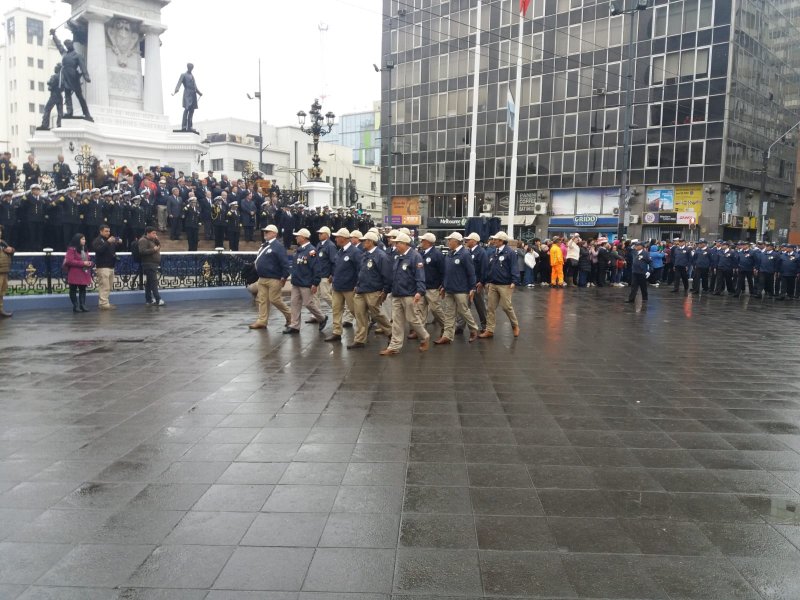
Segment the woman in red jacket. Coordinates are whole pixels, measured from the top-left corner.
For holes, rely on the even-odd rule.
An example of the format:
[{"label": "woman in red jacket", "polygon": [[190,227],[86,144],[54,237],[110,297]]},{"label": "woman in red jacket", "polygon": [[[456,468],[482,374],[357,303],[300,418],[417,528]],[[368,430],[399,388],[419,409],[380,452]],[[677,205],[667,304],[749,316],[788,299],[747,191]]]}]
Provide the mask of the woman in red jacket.
[{"label": "woman in red jacket", "polygon": [[89,259],[89,255],[86,246],[86,240],[84,234],[76,234],[72,239],[67,250],[64,262],[67,271],[67,282],[69,286],[69,293],[73,308],[73,312],[88,312],[86,305],[86,292],[87,286],[92,284],[92,276],[91,269],[95,266]]}]

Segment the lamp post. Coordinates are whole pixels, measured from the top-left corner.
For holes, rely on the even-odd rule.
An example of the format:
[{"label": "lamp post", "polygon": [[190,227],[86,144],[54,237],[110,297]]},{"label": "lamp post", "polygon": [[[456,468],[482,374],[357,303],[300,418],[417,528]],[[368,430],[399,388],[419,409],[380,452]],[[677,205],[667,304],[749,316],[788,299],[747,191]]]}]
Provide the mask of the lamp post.
[{"label": "lamp post", "polygon": [[263,160],[263,152],[264,148],[263,135],[262,104],[261,70],[261,62],[259,57],[258,62],[258,89],[252,97],[249,93],[247,95],[248,99],[258,99],[259,127],[259,160],[258,171],[262,170]]},{"label": "lamp post", "polygon": [[387,178],[388,208],[391,212],[391,204],[393,193],[393,173],[392,169],[393,157],[393,140],[394,138],[392,130],[392,76],[395,65],[394,61],[386,61],[385,65],[382,69],[373,63],[373,67],[377,73],[388,72],[388,101],[387,128],[389,135],[387,146]]},{"label": "lamp post", "polygon": [[[315,99],[308,114],[301,110],[297,113],[298,121],[301,131],[312,136],[314,148],[314,154],[312,158],[313,165],[309,170],[309,181],[317,182],[321,182],[322,169],[319,167],[320,161],[318,150],[320,137],[324,136],[331,132],[335,119],[334,113],[329,111],[324,116],[322,113],[322,106],[317,98]],[[308,116],[310,119],[310,123],[308,127],[304,127]]]},{"label": "lamp post", "polygon": [[636,30],[635,26],[636,22],[634,15],[638,12],[648,8],[648,0],[637,0],[634,8],[627,10],[622,9],[621,2],[611,1],[610,16],[625,15],[630,15],[629,36],[627,47],[627,56],[625,64],[625,97],[623,143],[623,156],[619,197],[618,212],[619,212],[617,234],[618,239],[622,238],[625,226],[624,220],[626,199],[628,195],[628,187],[631,139],[631,125],[633,97],[633,74],[635,45],[634,41]]},{"label": "lamp post", "polygon": [[760,230],[759,238],[763,238],[767,230],[766,225],[767,208],[766,191],[768,163],[772,148],[781,141],[791,132],[795,129],[800,126],[800,122],[797,122],[770,144],[762,154],[762,169],[760,181],[760,190],[759,201],[761,204],[761,217],[759,226]]}]

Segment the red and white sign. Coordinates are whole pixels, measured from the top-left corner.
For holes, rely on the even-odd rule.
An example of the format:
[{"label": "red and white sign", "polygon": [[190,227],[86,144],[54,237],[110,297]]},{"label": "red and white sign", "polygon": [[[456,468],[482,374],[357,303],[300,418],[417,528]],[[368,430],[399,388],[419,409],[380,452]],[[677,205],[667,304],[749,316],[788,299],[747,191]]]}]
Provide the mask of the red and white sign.
[{"label": "red and white sign", "polygon": [[696,223],[696,213],[693,211],[689,211],[685,212],[677,212],[677,224],[686,225],[692,225]]}]

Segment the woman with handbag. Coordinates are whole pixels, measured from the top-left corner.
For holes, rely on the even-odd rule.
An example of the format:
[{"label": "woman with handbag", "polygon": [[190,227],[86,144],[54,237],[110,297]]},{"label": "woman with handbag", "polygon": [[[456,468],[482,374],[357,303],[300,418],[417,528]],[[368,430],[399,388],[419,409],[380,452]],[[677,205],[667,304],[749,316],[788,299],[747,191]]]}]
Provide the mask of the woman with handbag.
[{"label": "woman with handbag", "polygon": [[90,259],[86,246],[86,240],[84,234],[75,234],[70,243],[64,261],[64,267],[67,271],[67,282],[69,286],[69,294],[73,307],[73,313],[88,312],[86,305],[86,292],[87,286],[92,284],[92,275],[91,271],[94,265]]}]

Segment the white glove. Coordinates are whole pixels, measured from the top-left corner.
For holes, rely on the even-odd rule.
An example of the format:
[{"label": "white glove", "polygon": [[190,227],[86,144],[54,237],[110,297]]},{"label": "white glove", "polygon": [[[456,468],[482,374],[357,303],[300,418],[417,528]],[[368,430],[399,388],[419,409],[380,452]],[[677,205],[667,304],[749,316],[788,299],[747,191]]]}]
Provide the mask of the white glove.
[{"label": "white glove", "polygon": [[649,271],[647,273],[646,271],[645,277],[646,279],[650,279],[649,278],[651,274]]}]

